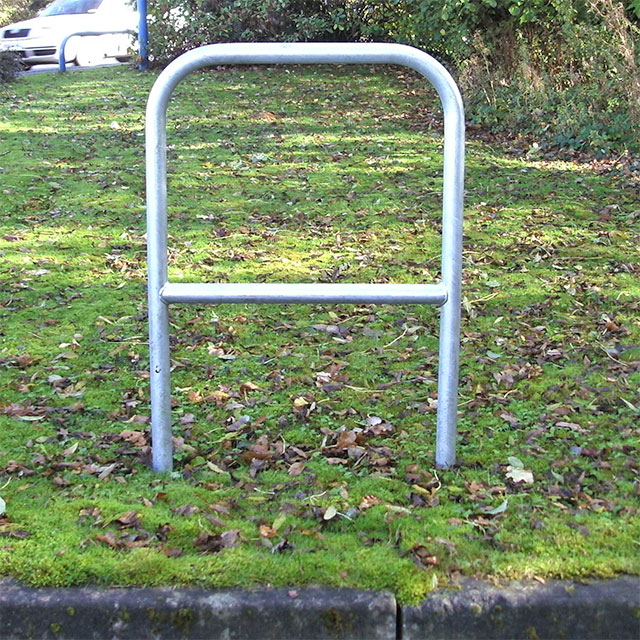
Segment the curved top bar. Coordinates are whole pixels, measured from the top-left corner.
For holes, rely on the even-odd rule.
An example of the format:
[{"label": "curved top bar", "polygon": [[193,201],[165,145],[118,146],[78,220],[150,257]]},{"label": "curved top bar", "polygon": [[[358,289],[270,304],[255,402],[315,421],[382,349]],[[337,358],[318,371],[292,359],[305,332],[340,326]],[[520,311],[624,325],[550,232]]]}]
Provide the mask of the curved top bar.
[{"label": "curved top bar", "polygon": [[176,85],[192,71],[212,65],[255,64],[397,64],[415,69],[427,78],[435,88],[443,102],[453,99],[462,114],[462,102],[458,88],[447,70],[436,60],[425,52],[410,46],[392,43],[220,43],[200,47],[183,54],[167,66],[157,79],[149,97],[149,107],[155,109],[157,103],[166,103]]},{"label": "curved top bar", "polygon": [[[166,116],[168,102],[176,85],[194,70],[214,65],[247,64],[396,64],[412,68],[427,78],[437,91],[444,111],[443,232],[442,278],[448,289],[460,280],[460,264],[455,262],[462,239],[462,203],[464,163],[464,110],[459,90],[449,72],[430,55],[414,47],[392,43],[222,43],[203,46],[183,54],[166,67],[155,82],[148,99],[146,125],[147,189],[148,216],[152,219],[148,231],[149,257],[151,262],[166,252]],[[152,286],[158,291],[167,279],[166,264],[154,271],[160,278]]]}]

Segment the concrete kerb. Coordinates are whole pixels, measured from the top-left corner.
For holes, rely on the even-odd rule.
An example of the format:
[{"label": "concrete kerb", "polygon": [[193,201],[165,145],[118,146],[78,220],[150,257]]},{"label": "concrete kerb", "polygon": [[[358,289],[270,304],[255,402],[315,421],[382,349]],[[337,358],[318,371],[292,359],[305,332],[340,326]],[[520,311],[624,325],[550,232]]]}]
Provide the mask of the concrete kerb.
[{"label": "concrete kerb", "polygon": [[396,603],[392,595],[351,590],[315,588],[295,589],[267,589],[256,591],[210,591],[202,589],[137,588],[99,589],[95,588],[41,589],[26,588],[13,583],[0,585],[0,637],[14,640],[35,639],[103,640],[112,639],[157,639],[258,640],[346,638],[357,640],[385,640],[396,637]]},{"label": "concrete kerb", "polygon": [[573,638],[600,640],[637,640],[640,636],[640,578],[628,578],[585,584],[554,582],[543,585],[536,583],[514,583],[502,588],[475,582],[464,583],[459,589],[435,592],[420,605],[399,607],[391,594],[342,589],[313,588],[212,591],[201,589],[148,588],[28,588],[11,581],[0,581],[0,639],[124,639],[293,640],[335,639],[340,640],[416,640],[502,638],[516,639]]},{"label": "concrete kerb", "polygon": [[458,591],[436,592],[416,607],[403,607],[402,640],[479,639],[513,639],[534,640],[551,639],[640,640],[640,578],[626,577],[608,581],[598,581],[587,584],[555,581],[544,584],[533,582],[512,583],[506,588],[469,581]]}]

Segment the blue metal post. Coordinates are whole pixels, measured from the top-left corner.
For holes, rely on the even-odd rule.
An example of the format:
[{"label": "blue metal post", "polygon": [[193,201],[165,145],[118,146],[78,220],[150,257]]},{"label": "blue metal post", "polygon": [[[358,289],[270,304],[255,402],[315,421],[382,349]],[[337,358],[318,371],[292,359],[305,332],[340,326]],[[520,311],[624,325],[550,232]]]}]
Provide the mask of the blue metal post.
[{"label": "blue metal post", "polygon": [[139,24],[139,49],[140,61],[139,70],[144,71],[148,69],[148,34],[147,11],[147,0],[138,0]]}]

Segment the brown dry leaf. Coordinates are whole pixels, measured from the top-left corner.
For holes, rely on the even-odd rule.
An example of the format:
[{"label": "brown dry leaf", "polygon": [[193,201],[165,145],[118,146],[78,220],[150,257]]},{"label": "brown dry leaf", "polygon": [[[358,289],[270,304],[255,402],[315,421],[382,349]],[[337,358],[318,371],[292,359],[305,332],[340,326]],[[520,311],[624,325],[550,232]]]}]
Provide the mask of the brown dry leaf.
[{"label": "brown dry leaf", "polygon": [[120,528],[135,528],[140,526],[139,514],[136,510],[132,510],[122,514],[112,521],[117,523]]},{"label": "brown dry leaf", "polygon": [[182,549],[163,546],[159,547],[165,556],[170,558],[182,556],[184,552]]},{"label": "brown dry leaf", "polygon": [[248,462],[255,460],[253,459],[262,460],[268,460],[272,458],[274,454],[271,451],[268,443],[259,441],[254,444],[249,446],[246,451],[242,455],[243,459]]},{"label": "brown dry leaf", "polygon": [[417,544],[409,550],[412,558],[417,565],[423,568],[430,566],[436,566],[440,563],[438,557],[430,552],[425,546]]},{"label": "brown dry leaf", "polygon": [[394,429],[392,425],[381,418],[377,416],[369,416],[366,421],[367,427],[365,431],[367,435],[379,436],[382,435],[392,433]]},{"label": "brown dry leaf", "polygon": [[180,424],[184,426],[190,425],[195,423],[196,421],[194,414],[190,413],[188,413],[180,417]]},{"label": "brown dry leaf", "polygon": [[305,468],[305,465],[301,462],[295,462],[289,467],[288,474],[289,476],[294,477],[301,475]]},{"label": "brown dry leaf", "polygon": [[222,391],[215,391],[208,395],[204,398],[204,402],[209,404],[214,403],[219,406],[224,406],[231,396],[229,394]]},{"label": "brown dry leaf", "polygon": [[519,425],[519,420],[515,415],[510,412],[506,411],[504,411],[500,413],[500,417],[512,426],[515,427]]},{"label": "brown dry leaf", "polygon": [[28,367],[32,365],[36,362],[29,354],[24,353],[16,357],[16,362],[20,368],[24,368]]},{"label": "brown dry leaf", "polygon": [[338,438],[336,445],[336,449],[342,450],[354,446],[356,443],[358,434],[354,431],[345,430],[339,433]]},{"label": "brown dry leaf", "polygon": [[229,515],[230,511],[228,507],[222,504],[216,503],[214,503],[209,505],[209,509],[225,515]]},{"label": "brown dry leaf", "polygon": [[577,432],[581,434],[585,434],[588,432],[578,424],[570,422],[563,421],[555,422],[555,426],[561,428],[567,428]]},{"label": "brown dry leaf", "polygon": [[168,538],[168,534],[174,529],[171,524],[167,522],[158,526],[155,533],[155,537],[161,542],[166,542]]},{"label": "brown dry leaf", "polygon": [[117,463],[113,463],[111,464],[101,468],[98,478],[101,480],[107,479],[115,469],[117,465]]},{"label": "brown dry leaf", "polygon": [[195,546],[200,547],[203,552],[208,553],[217,553],[226,548],[234,546],[238,544],[241,531],[236,529],[227,531],[220,534],[201,533],[194,542]]},{"label": "brown dry leaf", "polygon": [[95,506],[93,507],[88,507],[82,508],[79,512],[79,518],[83,521],[92,518],[93,520],[92,525],[94,526],[98,524],[104,522],[99,507]]},{"label": "brown dry leaf", "polygon": [[146,436],[144,431],[124,429],[119,435],[119,438],[136,446],[141,447],[145,446],[148,444]]},{"label": "brown dry leaf", "polygon": [[[0,532],[0,537],[7,537],[17,539],[25,539],[31,536],[31,532],[21,529],[12,529],[10,528],[6,530],[4,528]],[[0,526],[11,526],[11,524],[8,520],[4,519],[0,522]]]},{"label": "brown dry leaf", "polygon": [[278,531],[267,525],[260,525],[259,530],[261,537],[266,538],[272,538],[278,536]]},{"label": "brown dry leaf", "polygon": [[454,554],[458,551],[457,550],[455,544],[450,540],[439,537],[434,537],[433,541],[446,547],[449,553]]},{"label": "brown dry leaf", "polygon": [[32,534],[31,532],[21,529],[15,529],[10,532],[9,537],[11,537],[17,539],[25,539],[31,536]]},{"label": "brown dry leaf", "polygon": [[278,118],[274,113],[268,111],[264,111],[260,114],[260,118],[264,121],[269,123],[273,123],[277,122]]},{"label": "brown dry leaf", "polygon": [[280,542],[273,546],[271,550],[272,553],[282,553],[286,551],[292,551],[296,546],[287,539],[288,538],[283,538]]},{"label": "brown dry leaf", "polygon": [[219,527],[221,528],[225,526],[225,522],[219,518],[216,517],[210,514],[204,514],[204,518],[210,522],[214,527]]},{"label": "brown dry leaf", "polygon": [[382,500],[374,495],[370,494],[364,496],[361,501],[358,507],[359,510],[363,511],[377,505],[382,504]]},{"label": "brown dry leaf", "polygon": [[186,504],[171,510],[176,515],[184,516],[188,518],[201,510],[197,506]]},{"label": "brown dry leaf", "polygon": [[96,534],[95,539],[115,549],[121,548],[121,544],[116,538],[113,532],[107,532],[104,534]]}]

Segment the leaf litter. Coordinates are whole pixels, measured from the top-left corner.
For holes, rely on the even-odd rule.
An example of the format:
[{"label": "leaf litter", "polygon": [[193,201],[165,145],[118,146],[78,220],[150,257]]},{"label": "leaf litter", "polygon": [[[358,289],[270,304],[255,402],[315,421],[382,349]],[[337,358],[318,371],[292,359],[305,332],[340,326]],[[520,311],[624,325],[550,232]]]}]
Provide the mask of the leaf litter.
[{"label": "leaf litter", "polygon": [[[121,171],[127,162],[140,169],[136,149],[142,123],[131,114],[142,108],[151,78],[125,78],[137,86],[128,105],[106,102],[98,109],[78,100],[76,117],[99,124],[91,134],[81,134],[67,112],[47,111],[42,124],[56,131],[72,126],[78,141],[68,146],[28,119],[31,101],[51,99],[45,78],[13,89],[11,120],[32,128],[53,166],[41,164],[17,132],[9,134],[18,150],[14,167],[2,166],[3,182],[26,196],[15,206],[2,205],[3,345],[0,354],[2,444],[0,474],[13,482],[4,488],[0,532],[14,548],[0,552],[1,571],[27,580],[33,566],[48,567],[41,581],[81,583],[85,578],[74,554],[113,553],[118,563],[93,563],[103,580],[110,583],[301,584],[308,582],[391,589],[406,601],[463,576],[502,578],[594,576],[639,572],[636,551],[638,479],[637,389],[640,364],[636,252],[638,244],[637,168],[625,161],[527,160],[516,148],[469,145],[458,466],[438,471],[433,462],[437,367],[437,316],[428,309],[365,307],[171,309],[175,472],[167,478],[151,473],[144,287],[145,263],[138,173]],[[408,102],[395,90],[407,86],[393,74],[356,74],[351,98],[387,86],[381,103],[364,107],[348,128],[358,130],[358,144],[321,126],[324,117],[335,126],[335,112],[308,104],[308,90],[339,95],[345,76],[302,70],[300,82],[275,70],[244,70],[264,95],[264,113],[279,114],[260,125],[238,107],[235,123],[207,112],[209,100],[237,102],[241,79],[233,70],[197,76],[189,101],[202,106],[171,128],[172,222],[182,230],[172,237],[171,267],[188,280],[431,281],[437,277],[440,166],[437,134],[414,116],[412,105],[421,89]],[[98,96],[114,81],[96,70]],[[203,131],[203,156],[192,146],[193,131]],[[59,90],[76,92],[76,79],[67,78]],[[180,191],[197,195],[186,212]],[[349,100],[333,106],[352,119]],[[212,165],[216,168],[216,195],[210,199]],[[100,187],[90,206],[85,187]],[[45,538],[65,553],[52,557]],[[554,551],[532,558],[531,547]],[[578,540],[586,555],[571,554]],[[289,110],[302,120],[280,116]]]}]

